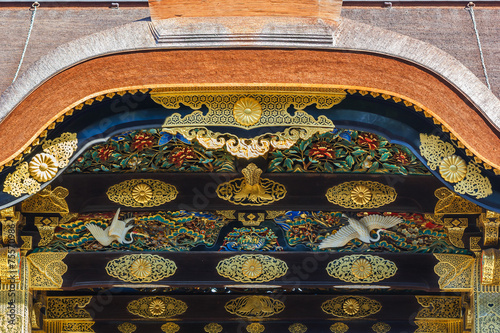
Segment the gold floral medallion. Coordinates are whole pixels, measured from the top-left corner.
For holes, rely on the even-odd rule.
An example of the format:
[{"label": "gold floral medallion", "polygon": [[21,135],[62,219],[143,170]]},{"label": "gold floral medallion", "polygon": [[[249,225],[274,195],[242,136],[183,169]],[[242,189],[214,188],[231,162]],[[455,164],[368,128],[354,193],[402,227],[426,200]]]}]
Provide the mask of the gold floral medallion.
[{"label": "gold floral medallion", "polygon": [[204,331],[208,333],[218,333],[222,332],[223,328],[220,324],[216,323],[210,323],[204,326]]},{"label": "gold floral medallion", "polygon": [[32,177],[36,180],[40,182],[45,182],[51,180],[56,175],[58,168],[58,163],[57,159],[53,156],[49,154],[45,153],[41,153],[32,158],[29,164],[29,172]]},{"label": "gold floral medallion", "polygon": [[252,333],[260,333],[264,332],[265,328],[262,324],[258,323],[251,323],[253,324],[249,324],[246,328],[247,332]]},{"label": "gold floral medallion", "polygon": [[304,333],[308,330],[306,325],[305,325],[301,323],[295,323],[291,325],[290,325],[288,329],[290,333]]},{"label": "gold floral medallion", "polygon": [[343,305],[343,309],[348,315],[352,316],[359,312],[359,307],[360,309],[359,303],[356,299],[350,298],[346,300]]},{"label": "gold floral medallion", "polygon": [[136,325],[126,322],[121,324],[117,327],[120,332],[125,333],[131,333],[135,332],[137,328]]},{"label": "gold floral medallion", "polygon": [[158,316],[159,316],[165,312],[165,304],[162,300],[158,299],[154,300],[149,304],[149,310],[153,315]]},{"label": "gold floral medallion", "polygon": [[255,98],[243,98],[236,102],[233,109],[233,115],[236,121],[240,124],[246,126],[250,126],[256,124],[262,116],[262,108],[260,104]]},{"label": "gold floral medallion", "polygon": [[133,262],[130,268],[130,273],[134,276],[140,279],[146,278],[147,277],[151,275],[152,271],[152,267],[151,263],[147,260],[143,259],[137,259],[137,260]]},{"label": "gold floral medallion", "polygon": [[444,158],[441,162],[439,166],[439,171],[442,177],[448,182],[455,183],[459,182],[465,178],[467,171],[467,166],[464,160],[460,157],[456,155],[452,155]]},{"label": "gold floral medallion", "polygon": [[161,326],[162,331],[166,333],[174,333],[178,332],[180,328],[177,324],[170,322],[167,323]]},{"label": "gold floral medallion", "polygon": [[254,279],[258,277],[262,274],[262,264],[258,260],[251,258],[253,259],[248,259],[242,266],[242,274],[251,279]]},{"label": "gold floral medallion", "polygon": [[330,331],[334,333],[343,333],[347,332],[349,328],[346,324],[342,323],[336,323],[330,326]]},{"label": "gold floral medallion", "polygon": [[377,333],[387,333],[391,330],[391,326],[389,324],[381,322],[378,322],[372,326],[372,330]]},{"label": "gold floral medallion", "polygon": [[365,279],[372,275],[372,266],[369,261],[363,258],[360,258],[353,262],[351,268],[352,273],[356,278],[361,279]]},{"label": "gold floral medallion", "polygon": [[148,203],[146,202],[150,201],[153,196],[153,192],[151,187],[146,184],[142,183],[137,185],[132,189],[132,196],[135,201],[141,204]]},{"label": "gold floral medallion", "polygon": [[351,200],[358,205],[364,205],[368,203],[371,199],[372,198],[372,194],[369,188],[363,185],[356,185],[351,191]]}]

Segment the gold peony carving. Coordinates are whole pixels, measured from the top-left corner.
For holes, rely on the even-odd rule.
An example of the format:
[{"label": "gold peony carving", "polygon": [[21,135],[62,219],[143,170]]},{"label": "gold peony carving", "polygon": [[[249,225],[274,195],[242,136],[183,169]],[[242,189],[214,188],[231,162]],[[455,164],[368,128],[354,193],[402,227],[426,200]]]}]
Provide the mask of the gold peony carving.
[{"label": "gold peony carving", "polygon": [[352,273],[356,278],[360,279],[364,279],[369,277],[372,273],[372,267],[371,263],[367,260],[362,258],[360,258],[353,263],[351,269]]},{"label": "gold peony carving", "polygon": [[153,300],[149,305],[149,310],[153,315],[158,316],[164,313],[165,311],[165,304],[162,300],[156,299],[157,300]]},{"label": "gold peony carving", "polygon": [[137,202],[141,204],[148,203],[146,202],[150,201],[153,196],[153,191],[152,189],[149,185],[143,183],[136,185],[132,190],[132,198]]},{"label": "gold peony carving", "polygon": [[464,160],[460,157],[456,155],[451,155],[444,158],[441,162],[439,166],[439,171],[442,177],[448,182],[455,183],[459,182],[465,178],[467,171],[467,166]]},{"label": "gold peony carving", "polygon": [[233,109],[233,115],[236,121],[240,124],[246,126],[250,126],[256,124],[262,116],[262,108],[260,104],[256,99],[252,98],[243,98],[236,102]]},{"label": "gold peony carving", "polygon": [[243,275],[251,279],[254,279],[258,277],[262,274],[262,265],[258,260],[254,259],[248,259],[242,266],[242,271]]},{"label": "gold peony carving", "polygon": [[372,194],[369,188],[363,185],[356,185],[351,191],[351,200],[358,205],[364,205],[368,203],[371,199],[372,198]]},{"label": "gold peony carving", "polygon": [[53,156],[49,154],[45,153],[40,153],[33,157],[29,164],[29,174],[36,180],[40,182],[45,182],[53,179],[56,174],[58,170],[58,163],[57,159]]},{"label": "gold peony carving", "polygon": [[147,277],[151,275],[152,271],[152,267],[151,263],[147,260],[143,259],[137,259],[131,264],[130,269],[130,273],[137,278],[142,279]]},{"label": "gold peony carving", "polygon": [[360,307],[358,301],[352,298],[348,298],[343,305],[343,309],[348,315],[352,316],[358,313]]}]

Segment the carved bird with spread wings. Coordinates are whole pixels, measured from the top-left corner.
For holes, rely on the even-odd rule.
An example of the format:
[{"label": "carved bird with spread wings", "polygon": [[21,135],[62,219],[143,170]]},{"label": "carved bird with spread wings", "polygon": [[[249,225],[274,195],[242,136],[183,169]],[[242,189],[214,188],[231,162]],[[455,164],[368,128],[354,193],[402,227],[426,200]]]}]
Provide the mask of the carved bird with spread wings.
[{"label": "carved bird with spread wings", "polygon": [[[380,240],[380,233],[386,229],[395,226],[403,221],[401,218],[393,216],[369,215],[358,220],[344,215],[343,217],[347,218],[349,224],[341,228],[334,234],[329,236],[323,240],[319,246],[319,249],[341,247],[348,243],[351,240],[356,238],[366,243],[376,242]],[[378,229],[376,238],[371,238],[370,233],[374,229]]]},{"label": "carved bird with spread wings", "polygon": [[108,246],[110,244],[115,240],[122,244],[129,244],[133,242],[133,236],[131,235],[131,239],[128,241],[124,240],[129,230],[133,228],[135,224],[128,225],[128,223],[134,219],[133,217],[123,220],[125,221],[118,220],[120,209],[120,207],[116,212],[114,217],[110,225],[106,229],[102,229],[102,228],[94,224],[90,223],[85,226],[99,243],[104,246]]}]

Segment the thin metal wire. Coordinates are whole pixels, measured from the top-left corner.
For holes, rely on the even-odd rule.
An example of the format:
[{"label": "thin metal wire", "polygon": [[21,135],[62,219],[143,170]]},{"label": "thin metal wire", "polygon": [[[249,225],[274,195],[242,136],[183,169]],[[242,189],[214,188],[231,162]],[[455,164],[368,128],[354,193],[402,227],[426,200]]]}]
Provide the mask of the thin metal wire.
[{"label": "thin metal wire", "polygon": [[12,83],[16,80],[20,71],[25,55],[28,45],[32,30],[36,13],[37,8],[40,4],[38,2],[34,2],[31,7],[33,8],[32,12],[30,25],[27,37],[22,54],[17,70],[13,79]]},{"label": "thin metal wire", "polygon": [[486,67],[484,59],[484,57],[480,40],[474,13],[474,6],[475,6],[473,2],[469,2],[466,8],[469,12],[471,16],[475,33],[480,54],[481,62],[486,82],[488,89],[492,90],[491,89]]}]

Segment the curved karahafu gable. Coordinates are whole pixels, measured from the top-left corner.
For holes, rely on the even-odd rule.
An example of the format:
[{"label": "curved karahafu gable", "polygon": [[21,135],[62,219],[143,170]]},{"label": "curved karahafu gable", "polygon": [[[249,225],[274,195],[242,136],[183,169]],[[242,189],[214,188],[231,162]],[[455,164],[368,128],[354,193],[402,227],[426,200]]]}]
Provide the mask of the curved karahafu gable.
[{"label": "curved karahafu gable", "polygon": [[[496,209],[498,193],[493,191],[498,171],[478,158],[443,124],[421,105],[386,92],[356,89],[352,87],[302,87],[289,85],[281,87],[271,86],[258,88],[254,86],[144,89],[112,92],[89,99],[71,109],[48,127],[33,144],[15,161],[4,167],[0,174],[3,187],[0,198],[3,206],[8,206],[37,192],[52,181],[56,180],[57,185],[65,185],[65,179],[57,180],[58,175],[72,163],[67,172],[75,174],[71,181],[77,184],[76,174],[85,173],[175,172],[232,173],[238,172],[237,164],[246,157],[268,161],[261,165],[267,173],[293,173],[300,178],[299,173],[331,174],[342,173],[402,176],[433,174],[449,188],[488,208]],[[259,107],[264,111],[255,113],[253,124],[240,125],[235,122],[239,116],[235,111],[240,100],[254,100],[252,108]],[[97,183],[95,190],[106,194],[107,188],[126,179],[109,178]],[[429,211],[424,202],[414,207],[418,211]],[[427,185],[431,194],[439,185]],[[189,194],[181,192],[178,200],[183,200]],[[133,130],[137,128],[160,128],[164,129]],[[323,182],[321,186],[334,185]]]}]

